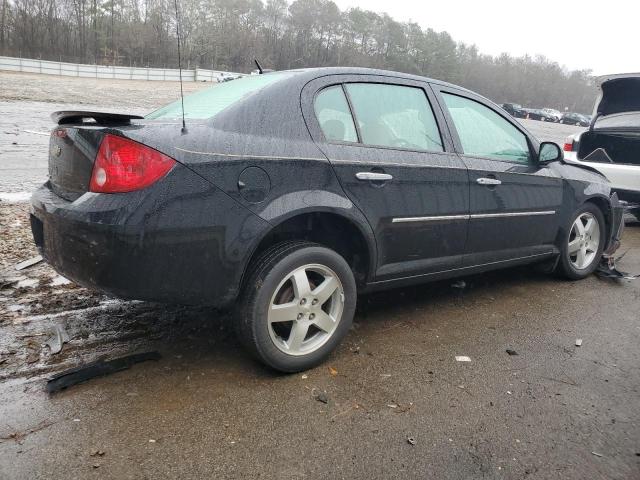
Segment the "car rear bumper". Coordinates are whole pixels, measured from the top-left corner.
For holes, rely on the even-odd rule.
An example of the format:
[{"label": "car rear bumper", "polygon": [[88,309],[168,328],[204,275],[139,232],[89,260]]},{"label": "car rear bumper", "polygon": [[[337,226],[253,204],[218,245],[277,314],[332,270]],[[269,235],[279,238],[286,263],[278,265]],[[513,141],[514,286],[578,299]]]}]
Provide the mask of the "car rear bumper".
[{"label": "car rear bumper", "polygon": [[[237,296],[244,264],[250,252],[250,240],[264,228],[263,221],[200,178],[191,173],[190,181],[183,188],[179,197],[170,194],[172,187],[166,185],[152,195],[145,191],[111,195],[87,193],[72,203],[59,197],[46,185],[37,190],[32,197],[31,223],[34,240],[44,258],[57,272],[81,285],[122,298],[188,304],[226,305]],[[244,237],[223,225],[232,218],[227,224],[239,224],[245,231]]]}]

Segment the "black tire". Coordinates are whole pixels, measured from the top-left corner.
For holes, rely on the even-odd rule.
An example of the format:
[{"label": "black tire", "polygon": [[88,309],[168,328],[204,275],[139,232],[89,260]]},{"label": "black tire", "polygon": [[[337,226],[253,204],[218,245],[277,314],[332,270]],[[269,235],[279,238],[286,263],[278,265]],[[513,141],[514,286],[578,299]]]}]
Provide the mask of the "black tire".
[{"label": "black tire", "polygon": [[[293,373],[311,368],[323,362],[344,338],[350,329],[355,311],[357,296],[357,289],[354,275],[345,259],[333,250],[314,243],[303,241],[288,241],[273,246],[260,255],[250,266],[236,312],[236,332],[241,342],[254,357],[269,366],[282,372]],[[310,264],[316,264],[324,266],[336,274],[342,285],[344,300],[341,318],[326,342],[312,352],[302,355],[289,355],[277,347],[271,336],[267,318],[272,298],[281,282],[295,269]]]},{"label": "black tire", "polygon": [[[602,211],[592,203],[587,203],[574,212],[564,230],[561,246],[561,252],[556,271],[558,275],[571,280],[580,280],[586,278],[594,272],[600,261],[606,240],[606,235],[607,229]],[[569,252],[569,239],[572,227],[576,219],[582,214],[587,212],[591,213],[595,218],[598,223],[600,235],[599,243],[595,257],[589,265],[582,269],[578,269],[572,264]]]}]

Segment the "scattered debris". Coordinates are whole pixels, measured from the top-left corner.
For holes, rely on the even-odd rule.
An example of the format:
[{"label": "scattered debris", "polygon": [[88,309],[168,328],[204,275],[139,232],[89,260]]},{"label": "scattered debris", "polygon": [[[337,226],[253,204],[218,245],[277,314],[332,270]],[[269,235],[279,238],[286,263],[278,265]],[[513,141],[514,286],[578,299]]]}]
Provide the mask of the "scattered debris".
[{"label": "scattered debris", "polygon": [[356,346],[351,349],[352,353],[357,354],[359,354],[360,350],[360,346]]},{"label": "scattered debris", "polygon": [[508,395],[512,395],[512,392],[511,391],[507,391],[506,394]]},{"label": "scattered debris", "polygon": [[97,464],[94,464],[91,466],[95,469],[100,468],[101,465],[96,463]]},{"label": "scattered debris", "polygon": [[129,355],[111,360],[102,360],[95,362],[57,374],[50,378],[47,383],[47,392],[53,393],[68,387],[88,380],[97,377],[103,376],[130,368],[133,364],[151,360],[159,360],[162,356],[157,352],[153,351]]},{"label": "scattered debris", "polygon": [[506,349],[506,353],[511,356],[517,356],[520,354],[516,351],[511,349]]},{"label": "scattered debris", "polygon": [[333,367],[329,366],[328,369],[331,375],[333,376],[337,376],[338,374],[338,370]]},{"label": "scattered debris", "polygon": [[308,379],[308,375],[307,374],[303,374],[301,377],[303,380]]},{"label": "scattered debris", "polygon": [[396,404],[387,404],[387,407],[394,409],[398,408],[398,405]]},{"label": "scattered debris", "polygon": [[594,456],[601,457],[603,457],[603,455],[594,451],[592,452],[591,452]]},{"label": "scattered debris", "polygon": [[58,324],[54,326],[54,331],[52,334],[44,343],[50,348],[52,354],[57,354],[61,352],[64,344],[65,343],[69,342],[70,338],[67,332],[63,328],[63,327]]},{"label": "scattered debris", "polygon": [[623,257],[626,252],[616,258],[612,256],[603,256],[603,257],[595,272],[598,277],[619,280],[623,279],[632,280],[640,278],[640,274],[630,274],[626,272],[619,271],[616,266],[615,262]]},{"label": "scattered debris", "polygon": [[49,427],[55,424],[55,422],[44,420],[35,426],[28,429],[23,432],[13,432],[9,434],[4,436],[0,436],[0,442],[6,440],[14,440],[17,444],[22,444],[24,440],[28,435],[32,434]]},{"label": "scattered debris", "polygon": [[580,347],[582,344],[583,340],[581,339],[576,339],[575,344],[575,346]]},{"label": "scattered debris", "polygon": [[457,356],[455,357],[456,361],[461,362],[471,362],[471,358],[467,356]]},{"label": "scattered debris", "polygon": [[93,450],[90,454],[91,457],[100,456],[104,456],[105,454],[105,452],[101,450]]},{"label": "scattered debris", "polygon": [[27,268],[37,264],[43,261],[43,257],[41,255],[37,255],[37,256],[31,258],[23,261],[19,263],[14,266],[15,270],[19,271]]},{"label": "scattered debris", "polygon": [[407,443],[413,446],[416,445],[416,441],[414,437],[407,437]]},{"label": "scattered debris", "polygon": [[149,443],[156,443],[156,440],[154,439],[149,439]]},{"label": "scattered debris", "polygon": [[460,280],[451,284],[451,287],[454,288],[458,289],[462,289],[466,288],[466,283],[464,280]]},{"label": "scattered debris", "polygon": [[326,391],[319,391],[319,390],[314,392],[314,399],[322,403],[327,404],[328,402],[328,395]]}]

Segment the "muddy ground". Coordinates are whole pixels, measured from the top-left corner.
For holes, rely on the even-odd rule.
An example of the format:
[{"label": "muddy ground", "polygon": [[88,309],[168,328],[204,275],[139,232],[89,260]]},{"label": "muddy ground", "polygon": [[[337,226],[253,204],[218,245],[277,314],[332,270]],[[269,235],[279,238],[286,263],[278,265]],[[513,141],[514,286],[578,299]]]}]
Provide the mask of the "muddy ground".
[{"label": "muddy ground", "polygon": [[[13,265],[36,254],[29,232],[27,205],[0,199],[0,479],[69,478],[429,478],[640,479],[640,280],[615,283],[593,277],[581,282],[568,282],[524,268],[465,278],[465,286],[449,281],[361,297],[352,332],[326,364],[302,375],[277,375],[249,358],[230,332],[231,315],[210,309],[121,301],[72,285],[43,263],[18,272]],[[159,351],[163,358],[50,395],[44,390],[48,376],[91,361],[145,351]],[[640,223],[630,221],[624,235],[621,268],[640,273]],[[29,101],[0,102],[0,109],[10,104],[18,130],[27,117],[46,107],[32,107]],[[55,355],[48,344],[56,327],[69,334],[69,342]],[[563,126],[540,124],[550,138],[564,136]],[[27,171],[24,189],[38,179]],[[34,152],[34,166],[47,163]],[[458,355],[470,356],[471,362],[456,362]],[[55,100],[69,105],[75,100],[66,97]],[[0,169],[7,157],[0,148]],[[316,400],[324,391],[327,403]],[[47,129],[46,118],[38,126]]]}]

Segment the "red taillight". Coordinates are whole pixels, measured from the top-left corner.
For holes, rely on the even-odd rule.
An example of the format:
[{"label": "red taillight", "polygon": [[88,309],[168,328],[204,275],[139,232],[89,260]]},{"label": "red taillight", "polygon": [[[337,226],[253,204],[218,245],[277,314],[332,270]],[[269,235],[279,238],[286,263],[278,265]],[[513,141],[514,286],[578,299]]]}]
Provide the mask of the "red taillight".
[{"label": "red taillight", "polygon": [[565,142],[563,146],[563,150],[567,152],[569,152],[573,151],[573,141],[571,140],[565,140]]},{"label": "red taillight", "polygon": [[175,164],[175,160],[151,148],[131,140],[107,133],[102,140],[94,165],[89,188],[90,192],[103,193],[117,193],[128,192],[144,188],[152,184],[169,172]]}]

